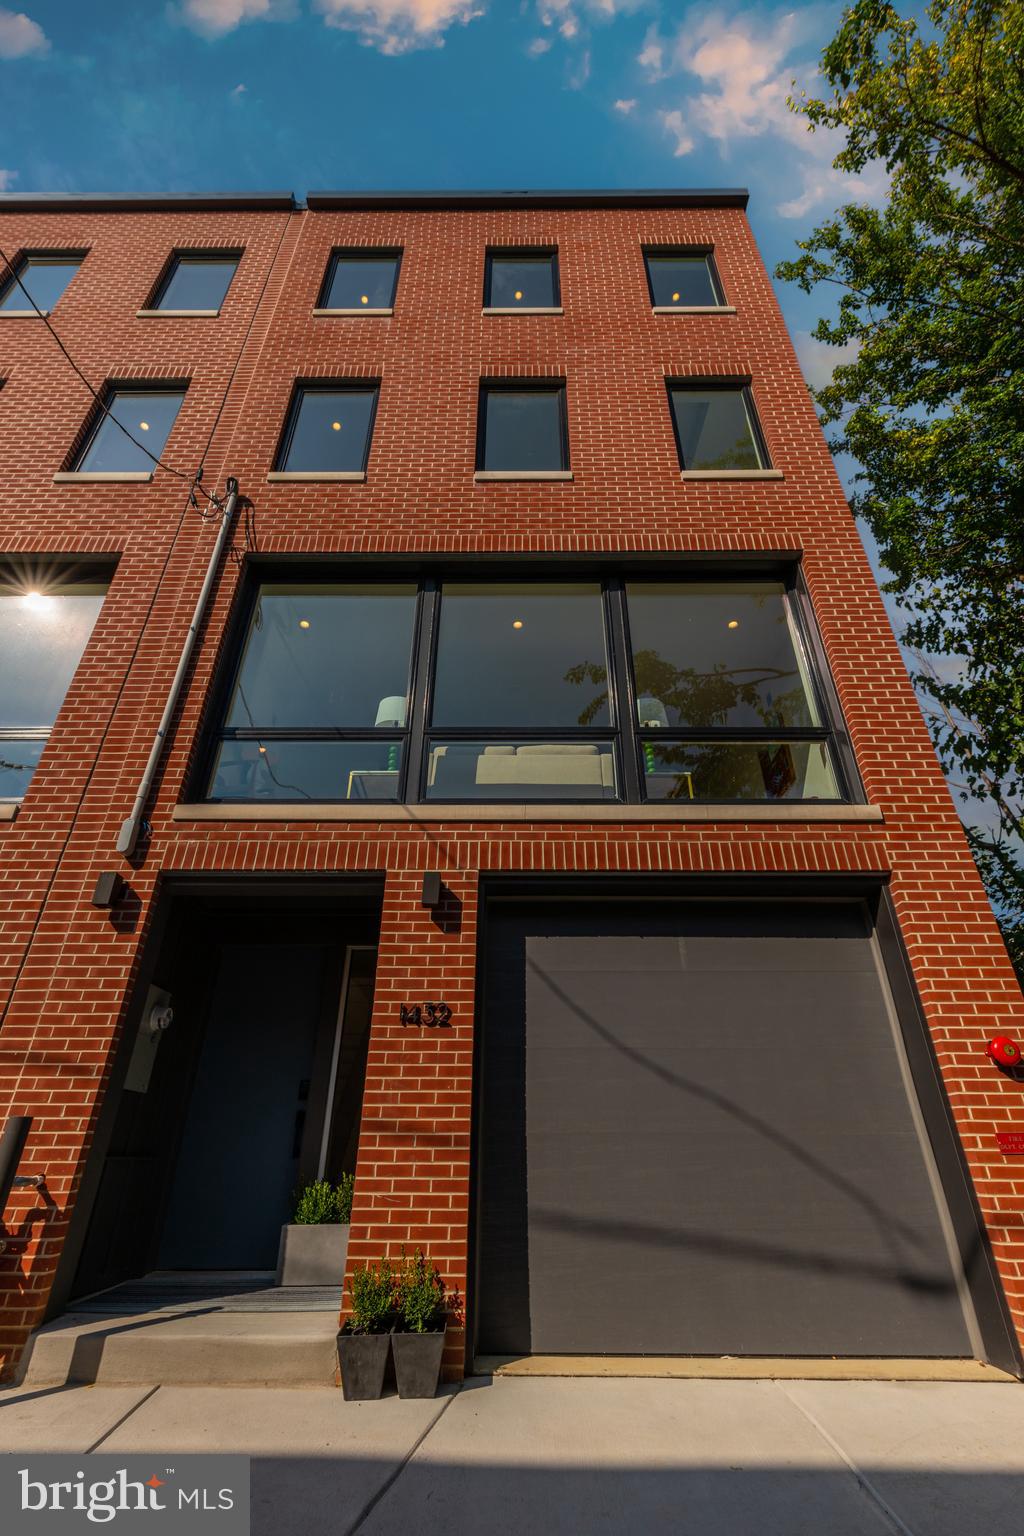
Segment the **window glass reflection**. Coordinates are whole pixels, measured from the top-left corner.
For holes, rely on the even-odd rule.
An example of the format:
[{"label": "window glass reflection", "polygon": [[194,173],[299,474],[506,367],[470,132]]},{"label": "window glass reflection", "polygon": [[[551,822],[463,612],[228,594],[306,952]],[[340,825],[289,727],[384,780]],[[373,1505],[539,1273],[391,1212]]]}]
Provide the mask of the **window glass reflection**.
[{"label": "window glass reflection", "polygon": [[804,656],[782,583],[627,583],[627,600],[639,724],[650,729],[677,727],[800,728],[820,724]]},{"label": "window glass reflection", "polygon": [[721,302],[712,276],[709,259],[706,255],[656,254],[651,252],[646,257],[652,304],[659,307],[718,307]]},{"label": "window glass reflection", "polygon": [[392,801],[398,798],[403,746],[399,740],[381,742],[257,740],[228,740],[220,745],[209,792],[211,797],[224,800],[365,801]]},{"label": "window glass reflection", "polygon": [[29,257],[18,268],[16,280],[12,275],[0,294],[0,309],[14,311],[51,310],[60,298],[81,264],[80,258],[42,257]]},{"label": "window glass reflection", "polygon": [[432,720],[435,725],[492,728],[598,727],[610,724],[607,669],[602,599],[599,584],[446,585],[442,589]]},{"label": "window glass reflection", "polygon": [[498,308],[541,308],[558,307],[556,268],[556,257],[552,253],[541,254],[491,255],[488,259],[488,291],[486,299],[488,306]]},{"label": "window glass reflection", "polygon": [[392,586],[299,586],[265,585],[260,591],[226,721],[229,727],[318,727],[404,729],[417,588],[412,584]]},{"label": "window glass reflection", "polygon": [[152,472],[154,468],[153,458],[161,455],[183,399],[183,391],[127,391],[115,391],[106,399],[107,412],[100,417],[95,430],[75,467],[80,471],[93,473]]},{"label": "window glass reflection", "polygon": [[236,258],[202,258],[181,256],[176,258],[171,272],[159,296],[155,308],[174,310],[219,310],[226,295],[237,266]]},{"label": "window glass reflection", "polygon": [[614,799],[617,794],[612,743],[555,743],[433,742],[428,752],[426,799],[431,800],[591,800]]},{"label": "window glass reflection", "polygon": [[359,255],[337,255],[333,258],[322,307],[338,309],[369,310],[393,307],[399,264],[399,255],[390,253]]},{"label": "window glass reflection", "polygon": [[486,470],[558,471],[567,468],[567,450],[564,437],[561,389],[522,389],[486,388],[482,394],[481,409],[484,413],[483,432],[483,460],[480,467]]},{"label": "window glass reflection", "polygon": [[334,391],[315,389],[301,389],[294,404],[280,469],[293,472],[357,472],[365,470],[369,446],[369,438],[376,398],[376,389]]},{"label": "window glass reflection", "polygon": [[46,728],[53,724],[100,611],[106,587],[101,584],[52,589],[41,583],[39,588],[13,593],[6,589],[0,593],[0,729]]},{"label": "window glass reflection", "polygon": [[667,744],[646,742],[642,747],[647,797],[652,800],[698,801],[704,802],[839,799],[839,791],[826,744],[817,742],[720,742]]},{"label": "window glass reflection", "polygon": [[751,421],[745,391],[741,389],[709,389],[674,387],[670,391],[682,468],[688,470],[756,469],[762,467],[762,459]]}]

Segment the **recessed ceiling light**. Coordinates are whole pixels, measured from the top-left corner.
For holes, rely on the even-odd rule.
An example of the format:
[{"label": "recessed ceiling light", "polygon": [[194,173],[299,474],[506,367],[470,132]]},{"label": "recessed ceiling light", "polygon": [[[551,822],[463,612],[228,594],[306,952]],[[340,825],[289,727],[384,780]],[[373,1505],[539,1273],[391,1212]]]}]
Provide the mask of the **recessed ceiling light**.
[{"label": "recessed ceiling light", "polygon": [[728,622],[727,627],[732,630],[733,630],[739,627],[739,621],[734,619],[729,621]]},{"label": "recessed ceiling light", "polygon": [[523,621],[516,619],[518,620],[513,621],[512,627],[516,630],[521,630],[523,627]]},{"label": "recessed ceiling light", "polygon": [[673,302],[678,302],[680,298],[680,292],[674,292],[672,296]]},{"label": "recessed ceiling light", "polygon": [[140,421],[139,425],[142,431],[149,431],[149,423],[145,421]]},{"label": "recessed ceiling light", "polygon": [[310,621],[303,619],[299,621],[299,626],[301,629],[308,630],[310,627]]},{"label": "recessed ceiling light", "polygon": [[263,745],[259,745],[258,750],[261,755],[266,755],[268,749]]},{"label": "recessed ceiling light", "polygon": [[333,430],[337,431],[341,429],[341,424],[338,420],[331,423]]},{"label": "recessed ceiling light", "polygon": [[368,302],[368,295],[361,295],[361,303],[367,306]]},{"label": "recessed ceiling light", "polygon": [[514,296],[517,301],[522,299],[523,294],[521,290],[516,290]]}]

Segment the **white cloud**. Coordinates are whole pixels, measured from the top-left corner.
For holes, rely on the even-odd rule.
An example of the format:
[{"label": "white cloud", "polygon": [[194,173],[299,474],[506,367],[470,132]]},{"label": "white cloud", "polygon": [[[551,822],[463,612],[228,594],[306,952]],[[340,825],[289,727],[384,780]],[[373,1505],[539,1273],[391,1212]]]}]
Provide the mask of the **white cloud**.
[{"label": "white cloud", "polygon": [[806,382],[813,389],[821,388],[830,381],[835,367],[855,360],[859,350],[859,341],[853,340],[841,346],[832,346],[816,338],[811,332],[797,330],[793,336],[794,346]]},{"label": "white cloud", "polygon": [[243,83],[239,83],[233,88],[229,94],[234,99],[238,99],[247,92],[247,86]]},{"label": "white cloud", "polygon": [[571,39],[576,36],[579,30],[579,24],[575,16],[569,15],[562,23],[559,28],[560,34],[567,39]]},{"label": "white cloud", "polygon": [[623,115],[628,115],[637,107],[637,98],[621,99],[614,100],[613,109]]},{"label": "white cloud", "polygon": [[687,128],[681,110],[674,110],[659,111],[658,115],[666,132],[675,138],[675,144],[673,151],[673,157],[683,157],[690,153],[695,147],[695,141]]},{"label": "white cloud", "polygon": [[355,32],[364,45],[375,47],[384,54],[395,55],[426,47],[444,45],[443,33],[456,24],[465,25],[483,14],[483,9],[471,0],[315,0],[316,7],[324,16],[328,26]]},{"label": "white cloud", "polygon": [[17,171],[8,169],[0,168],[0,193],[10,190],[13,183],[17,178],[18,174]]},{"label": "white cloud", "polygon": [[637,56],[636,62],[647,71],[649,80],[655,81],[663,77],[665,47],[658,35],[656,27],[650,27],[647,32],[641,52]]},{"label": "white cloud", "polygon": [[552,45],[552,40],[539,37],[532,40],[527,49],[527,53],[531,56],[536,57],[545,53],[551,49]]},{"label": "white cloud", "polygon": [[50,44],[42,28],[24,12],[14,12],[5,8],[0,8],[0,58],[11,59],[48,52]]},{"label": "white cloud", "polygon": [[582,89],[589,79],[591,70],[591,56],[589,48],[582,53],[570,74],[567,81],[568,88],[574,90]]},{"label": "white cloud", "polygon": [[181,15],[186,24],[207,37],[219,37],[235,29],[245,22],[278,19],[292,14],[293,8],[289,0],[183,0]]}]

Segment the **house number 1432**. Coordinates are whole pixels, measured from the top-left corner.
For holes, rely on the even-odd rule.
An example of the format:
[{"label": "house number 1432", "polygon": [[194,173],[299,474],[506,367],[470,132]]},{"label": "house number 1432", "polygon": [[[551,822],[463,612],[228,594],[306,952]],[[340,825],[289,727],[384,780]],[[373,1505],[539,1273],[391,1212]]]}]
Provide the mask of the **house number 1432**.
[{"label": "house number 1432", "polygon": [[403,1027],[412,1026],[445,1027],[449,1025],[452,1017],[452,1009],[443,1002],[428,1002],[421,1005],[400,1004],[400,1021]]}]

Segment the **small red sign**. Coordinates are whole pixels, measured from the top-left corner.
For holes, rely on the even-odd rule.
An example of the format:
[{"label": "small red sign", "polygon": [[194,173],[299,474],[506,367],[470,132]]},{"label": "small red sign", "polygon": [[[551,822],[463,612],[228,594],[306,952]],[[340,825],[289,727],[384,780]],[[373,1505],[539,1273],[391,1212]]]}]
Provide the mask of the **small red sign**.
[{"label": "small red sign", "polygon": [[1006,1155],[1024,1156],[1024,1131],[996,1133],[996,1137],[999,1148]]}]

